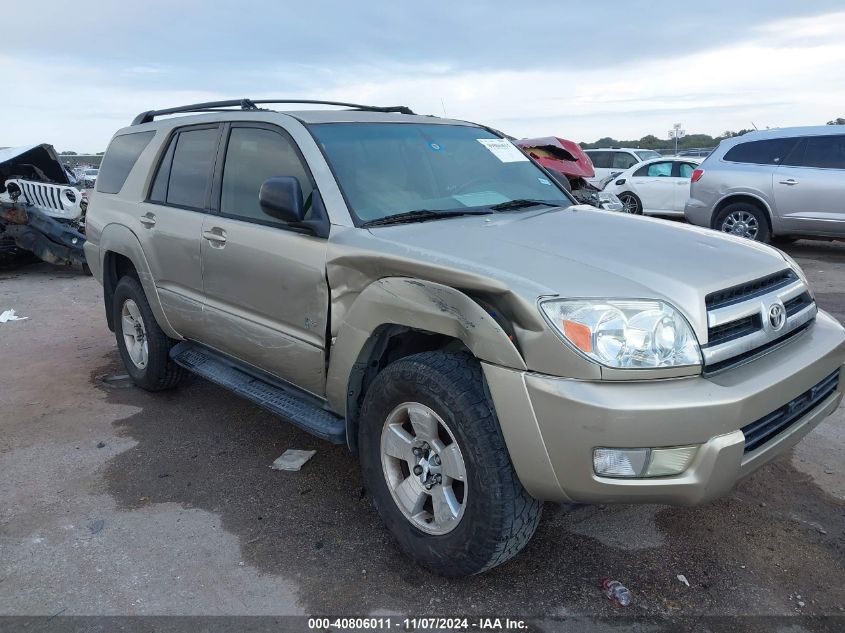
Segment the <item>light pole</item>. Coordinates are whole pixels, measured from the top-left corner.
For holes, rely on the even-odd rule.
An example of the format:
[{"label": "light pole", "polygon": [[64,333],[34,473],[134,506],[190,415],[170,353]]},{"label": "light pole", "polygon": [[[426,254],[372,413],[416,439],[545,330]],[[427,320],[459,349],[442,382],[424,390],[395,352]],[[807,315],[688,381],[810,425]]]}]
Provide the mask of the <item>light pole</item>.
[{"label": "light pole", "polygon": [[674,139],[675,145],[675,153],[677,156],[678,147],[678,143],[679,139],[685,136],[685,130],[681,129],[682,127],[681,123],[676,123],[673,125],[673,129],[668,132],[669,139]]}]

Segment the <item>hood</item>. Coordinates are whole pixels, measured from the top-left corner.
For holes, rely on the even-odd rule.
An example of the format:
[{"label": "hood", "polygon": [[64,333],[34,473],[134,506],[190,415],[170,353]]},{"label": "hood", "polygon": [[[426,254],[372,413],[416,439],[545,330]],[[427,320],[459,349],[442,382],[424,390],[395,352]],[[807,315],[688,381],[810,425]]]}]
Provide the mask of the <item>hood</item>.
[{"label": "hood", "polygon": [[569,177],[593,178],[595,174],[593,165],[589,157],[578,144],[572,141],[555,137],[515,140],[515,144],[526,152],[545,168],[561,173]]},{"label": "hood", "polygon": [[[436,280],[457,286],[469,279],[485,279],[520,296],[531,304],[541,296],[662,299],[681,309],[699,336],[707,335],[705,300],[706,294],[789,268],[777,249],[706,229],[645,217],[611,213],[584,206],[564,208],[475,216],[370,229],[370,235],[382,243],[376,249],[386,271],[389,265],[385,259],[402,259],[401,274],[412,274],[414,260],[421,275],[437,269]],[[453,270],[453,280],[443,277]]]},{"label": "hood", "polygon": [[0,149],[0,188],[9,179],[15,177],[22,179],[58,184],[70,184],[66,171],[52,145],[46,144],[37,144],[25,146]]}]

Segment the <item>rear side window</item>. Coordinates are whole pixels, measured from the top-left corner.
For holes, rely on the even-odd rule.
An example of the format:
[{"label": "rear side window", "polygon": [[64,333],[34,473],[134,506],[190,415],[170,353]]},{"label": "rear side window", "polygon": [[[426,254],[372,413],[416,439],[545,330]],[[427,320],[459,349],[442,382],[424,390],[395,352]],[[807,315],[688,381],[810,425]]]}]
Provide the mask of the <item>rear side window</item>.
[{"label": "rear side window", "polygon": [[613,154],[612,161],[612,168],[626,170],[640,162],[635,156],[624,152],[617,152]]},{"label": "rear side window", "polygon": [[179,133],[173,156],[166,200],[166,204],[200,209],[205,207],[206,194],[216,153],[219,132],[217,128],[189,130]]},{"label": "rear side window", "polygon": [[96,191],[103,193],[115,194],[120,192],[131,170],[137,161],[140,155],[147,146],[154,135],[155,131],[147,131],[116,136],[109,145],[103,159],[96,183]]},{"label": "rear side window", "polygon": [[845,136],[841,135],[834,136],[815,136],[806,138],[803,159],[800,159],[800,165],[807,167],[838,169],[845,169]]},{"label": "rear side window", "polygon": [[684,178],[691,178],[692,172],[696,169],[696,165],[689,163],[679,163],[679,177]]},{"label": "rear side window", "polygon": [[231,131],[227,148],[222,181],[220,209],[221,213],[247,220],[285,224],[266,215],[259,205],[259,190],[264,181],[272,177],[289,176],[297,178],[302,189],[303,199],[307,201],[312,190],[311,180],[296,150],[290,141],[280,133],[265,128],[235,127]]},{"label": "rear side window", "polygon": [[610,168],[612,163],[612,153],[605,151],[588,151],[587,153],[591,160],[595,168]]},{"label": "rear side window", "polygon": [[797,138],[784,138],[782,139],[771,139],[742,143],[731,148],[724,156],[724,161],[767,165],[781,164],[797,142]]},{"label": "rear side window", "polygon": [[664,161],[645,165],[636,170],[634,174],[635,177],[671,177],[672,173],[672,161]]}]

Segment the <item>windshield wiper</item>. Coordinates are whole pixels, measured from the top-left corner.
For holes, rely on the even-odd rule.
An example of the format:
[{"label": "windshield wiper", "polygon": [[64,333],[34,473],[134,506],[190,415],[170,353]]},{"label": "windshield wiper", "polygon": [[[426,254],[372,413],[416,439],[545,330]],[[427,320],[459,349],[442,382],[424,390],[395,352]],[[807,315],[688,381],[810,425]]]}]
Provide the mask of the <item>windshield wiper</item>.
[{"label": "windshield wiper", "polygon": [[464,215],[478,215],[489,214],[490,212],[486,210],[440,210],[418,209],[371,220],[365,222],[360,226],[364,227],[379,226],[404,223],[419,222],[434,219],[439,219]]},{"label": "windshield wiper", "polygon": [[561,205],[556,203],[542,200],[522,199],[513,200],[496,204],[489,207],[491,210],[500,211],[510,210],[540,205],[544,206],[555,207]]}]

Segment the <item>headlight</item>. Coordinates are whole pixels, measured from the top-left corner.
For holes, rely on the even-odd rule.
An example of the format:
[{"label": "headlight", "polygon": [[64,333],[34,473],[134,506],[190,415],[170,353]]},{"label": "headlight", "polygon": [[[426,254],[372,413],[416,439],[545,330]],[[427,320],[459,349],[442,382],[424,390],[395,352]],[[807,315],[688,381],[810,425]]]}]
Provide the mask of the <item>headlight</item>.
[{"label": "headlight", "polygon": [[612,193],[600,191],[596,194],[601,208],[611,211],[621,211],[624,205],[616,195]]},{"label": "headlight", "polygon": [[665,302],[654,300],[549,300],[542,302],[540,307],[549,321],[566,340],[584,355],[604,365],[615,368],[658,368],[701,365],[701,357],[698,342],[687,320],[676,310]]}]

